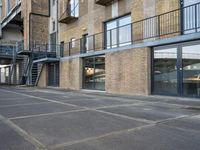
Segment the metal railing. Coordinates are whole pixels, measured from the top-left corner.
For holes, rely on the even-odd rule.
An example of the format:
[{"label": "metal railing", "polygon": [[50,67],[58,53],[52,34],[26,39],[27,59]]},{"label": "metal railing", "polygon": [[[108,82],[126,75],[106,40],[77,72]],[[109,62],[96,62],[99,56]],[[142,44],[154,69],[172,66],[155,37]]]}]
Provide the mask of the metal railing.
[{"label": "metal railing", "polygon": [[79,2],[77,3],[72,7],[72,5],[70,4],[65,3],[67,4],[65,4],[66,8],[64,12],[61,11],[60,14],[59,20],[60,20],[64,17],[68,17],[69,16],[74,17],[78,17],[79,9],[78,11],[79,7]]},{"label": "metal railing", "polygon": [[36,60],[44,58],[59,58],[60,56],[60,45],[56,44],[39,44],[35,45],[32,49],[32,53],[33,57],[32,55],[33,60]]},{"label": "metal railing", "polygon": [[14,54],[15,49],[16,49],[14,45],[0,45],[0,55],[3,56],[11,56],[15,57],[13,56]]},{"label": "metal railing", "polygon": [[61,46],[61,57],[71,56],[74,55],[92,52],[95,51],[104,50],[124,46],[140,42],[147,40],[152,40],[174,36],[183,34],[187,34],[191,33],[200,32],[200,3],[199,3],[188,6],[165,13],[148,18],[122,26],[103,32],[88,36],[87,38],[81,38],[74,41],[68,42]]}]

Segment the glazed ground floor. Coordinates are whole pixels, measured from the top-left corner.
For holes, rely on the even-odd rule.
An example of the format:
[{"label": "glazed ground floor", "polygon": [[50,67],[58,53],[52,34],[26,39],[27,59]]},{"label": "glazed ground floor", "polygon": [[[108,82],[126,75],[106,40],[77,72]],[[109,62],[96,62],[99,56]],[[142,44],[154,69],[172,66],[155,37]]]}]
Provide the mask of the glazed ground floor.
[{"label": "glazed ground floor", "polygon": [[79,89],[100,90],[108,92],[106,93],[136,95],[148,95],[153,94],[192,97],[200,97],[200,41],[192,41],[194,42],[181,43],[170,45],[151,47],[136,48],[106,53],[101,55],[95,55],[84,57],[64,58],[59,62],[46,64],[43,71],[38,85],[44,87],[49,86],[58,86],[64,89],[81,90]]}]

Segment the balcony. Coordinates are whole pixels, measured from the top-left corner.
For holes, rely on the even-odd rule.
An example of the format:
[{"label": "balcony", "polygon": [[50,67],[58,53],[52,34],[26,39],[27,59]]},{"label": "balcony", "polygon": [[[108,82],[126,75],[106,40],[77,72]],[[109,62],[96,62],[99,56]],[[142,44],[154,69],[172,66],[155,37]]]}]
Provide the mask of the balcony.
[{"label": "balcony", "polygon": [[61,45],[61,57],[66,57],[70,56],[83,54],[105,50],[113,49],[116,48],[135,44],[139,43],[152,41],[172,38],[175,37],[189,35],[186,37],[190,37],[189,33],[190,34],[200,33],[200,3],[192,5],[178,9],[165,13],[154,16],[134,22],[109,30],[92,35],[90,35],[85,38],[77,39],[73,41],[65,43],[64,45]]},{"label": "balcony", "polygon": [[101,5],[106,6],[110,5],[113,1],[114,0],[95,0],[95,3]]},{"label": "balcony", "polygon": [[[64,9],[60,9],[61,11],[60,10],[60,15],[59,22],[62,23],[68,24],[76,21],[77,19],[78,21],[79,11],[79,3],[74,4],[76,3],[72,4],[65,4],[66,8],[66,10],[64,7]],[[61,8],[64,6],[62,5],[61,5]],[[64,12],[61,10],[65,10]]]},{"label": "balcony", "polygon": [[50,62],[59,61],[60,55],[60,45],[52,44],[38,44],[34,46],[32,50],[32,57],[35,63],[36,62]]}]

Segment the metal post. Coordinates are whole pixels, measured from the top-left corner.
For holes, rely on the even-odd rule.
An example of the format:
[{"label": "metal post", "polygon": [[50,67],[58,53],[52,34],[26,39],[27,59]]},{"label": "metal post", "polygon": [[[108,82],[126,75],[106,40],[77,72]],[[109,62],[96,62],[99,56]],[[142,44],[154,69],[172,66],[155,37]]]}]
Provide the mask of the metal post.
[{"label": "metal post", "polygon": [[45,55],[47,59],[47,54],[48,44],[46,44],[45,51]]},{"label": "metal post", "polygon": [[197,32],[197,24],[198,20],[197,15],[197,6],[199,4],[196,4],[195,6],[194,4],[195,10],[195,32]]},{"label": "metal post", "polygon": [[158,36],[160,39],[160,33],[161,35],[160,28],[161,30],[160,24],[161,26],[160,21],[160,15],[158,15]]},{"label": "metal post", "polygon": [[93,35],[93,48],[95,52],[95,35]]},{"label": "metal post", "polygon": [[133,23],[129,24],[131,25],[131,43],[133,44],[134,43],[133,34]]},{"label": "metal post", "polygon": [[71,54],[71,42],[69,42],[69,57]]}]

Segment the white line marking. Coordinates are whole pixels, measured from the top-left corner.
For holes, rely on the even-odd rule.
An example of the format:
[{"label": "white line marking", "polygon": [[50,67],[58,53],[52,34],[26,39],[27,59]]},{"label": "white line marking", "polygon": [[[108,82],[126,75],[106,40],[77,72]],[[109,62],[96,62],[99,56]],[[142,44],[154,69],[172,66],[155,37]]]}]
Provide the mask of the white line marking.
[{"label": "white line marking", "polygon": [[60,112],[50,113],[46,113],[42,114],[32,115],[23,116],[8,118],[11,120],[23,119],[30,118],[38,117],[51,115],[66,114],[76,112],[81,112],[89,110],[90,109],[79,109],[81,110],[76,110],[66,111]]},{"label": "white line marking", "polygon": [[36,139],[30,135],[25,131],[18,126],[8,119],[7,119],[1,115],[0,116],[0,120],[11,128],[25,139],[35,146],[37,149],[41,149],[46,150],[46,149],[45,145],[44,145]]},{"label": "white line marking", "polygon": [[26,94],[24,94],[12,91],[7,90],[3,89],[5,90],[0,89],[2,91],[3,91],[16,94],[19,95],[25,96],[38,99],[50,102],[61,104],[74,107],[85,108],[87,109],[87,107],[82,107],[75,105],[71,104],[58,101],[54,100],[46,99],[48,98],[43,98],[39,97]]},{"label": "white line marking", "polygon": [[107,137],[114,135],[119,135],[123,133],[126,133],[134,131],[141,130],[141,129],[151,127],[155,125],[153,124],[148,125],[150,124],[142,126],[141,126],[133,128],[126,129],[118,131],[116,131],[108,133],[102,135],[96,136],[91,137],[82,139],[80,140],[76,140],[64,143],[51,146],[48,148],[51,150],[67,146],[71,146],[72,145],[81,143],[93,140],[95,140]]},{"label": "white line marking", "polygon": [[10,104],[6,105],[4,105],[0,106],[0,108],[14,107],[19,106],[26,106],[33,105],[46,104],[53,103],[51,102],[42,102],[38,103],[34,103],[20,104],[8,105]]}]

